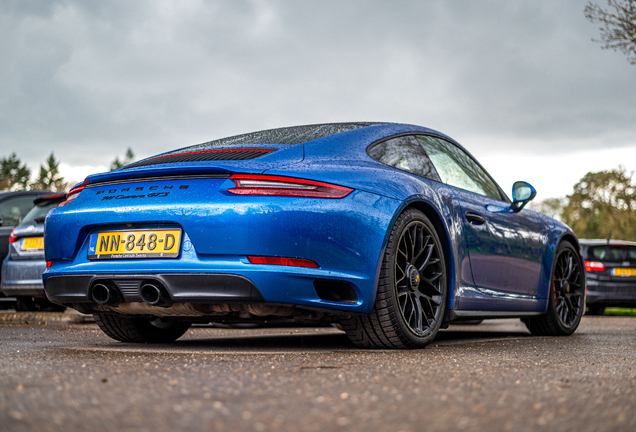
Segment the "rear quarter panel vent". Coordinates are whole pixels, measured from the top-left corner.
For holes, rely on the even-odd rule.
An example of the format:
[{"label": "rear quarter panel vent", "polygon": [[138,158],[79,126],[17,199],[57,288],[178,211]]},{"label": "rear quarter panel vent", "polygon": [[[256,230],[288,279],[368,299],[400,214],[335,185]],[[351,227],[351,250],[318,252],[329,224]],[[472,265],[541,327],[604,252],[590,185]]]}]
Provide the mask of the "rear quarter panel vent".
[{"label": "rear quarter panel vent", "polygon": [[343,303],[355,303],[358,301],[358,297],[352,286],[346,281],[323,279],[316,279],[313,284],[319,298],[327,301]]}]

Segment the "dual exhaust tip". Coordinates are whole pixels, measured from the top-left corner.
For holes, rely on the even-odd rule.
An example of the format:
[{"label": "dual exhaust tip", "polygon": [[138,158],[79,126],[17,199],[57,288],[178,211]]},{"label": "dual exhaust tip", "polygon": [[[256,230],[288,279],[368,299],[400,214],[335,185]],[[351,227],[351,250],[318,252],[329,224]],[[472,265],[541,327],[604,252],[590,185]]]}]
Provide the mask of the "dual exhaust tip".
[{"label": "dual exhaust tip", "polygon": [[[118,306],[123,300],[121,293],[113,282],[100,281],[92,285],[90,292],[91,299],[98,304],[110,306]],[[140,289],[140,295],[143,301],[149,305],[161,307],[169,307],[173,305],[173,302],[164,286],[155,282],[142,282]]]},{"label": "dual exhaust tip", "polygon": [[173,302],[170,297],[166,289],[162,285],[154,283],[146,283],[141,286],[140,290],[140,294],[143,301],[148,304],[153,306],[164,307],[168,307],[172,306]]}]

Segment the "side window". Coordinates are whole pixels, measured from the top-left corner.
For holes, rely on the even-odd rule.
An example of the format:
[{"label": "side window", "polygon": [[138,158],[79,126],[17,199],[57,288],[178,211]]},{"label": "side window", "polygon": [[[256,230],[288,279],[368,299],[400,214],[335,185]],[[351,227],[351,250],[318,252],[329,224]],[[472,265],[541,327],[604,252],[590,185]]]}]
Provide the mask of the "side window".
[{"label": "side window", "polygon": [[29,195],[25,196],[21,196],[7,199],[0,203],[0,219],[2,219],[4,228],[5,227],[18,225],[23,218],[34,205],[33,201],[35,197],[34,195]]},{"label": "side window", "polygon": [[417,139],[425,150],[444,183],[482,195],[490,197],[502,201],[502,197],[497,186],[485,171],[467,154],[457,146],[441,139],[429,136],[417,136]]},{"label": "side window", "polygon": [[441,180],[433,164],[422,147],[414,136],[402,136],[381,142],[368,149],[369,156],[382,163],[413,174],[441,182]]}]

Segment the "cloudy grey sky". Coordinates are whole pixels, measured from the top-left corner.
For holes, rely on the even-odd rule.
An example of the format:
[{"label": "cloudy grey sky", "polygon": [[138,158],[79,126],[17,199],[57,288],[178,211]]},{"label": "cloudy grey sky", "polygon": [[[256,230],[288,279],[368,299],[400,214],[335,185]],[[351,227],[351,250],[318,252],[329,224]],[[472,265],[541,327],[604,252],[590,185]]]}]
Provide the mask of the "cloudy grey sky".
[{"label": "cloudy grey sky", "polygon": [[623,166],[636,170],[636,68],[620,53],[604,50],[590,39],[599,37],[598,27],[584,19],[584,0],[517,1],[501,0],[398,0],[330,1],[276,0],[179,1],[157,0],[108,2],[0,0],[0,158],[14,152],[35,171],[53,150],[68,180],[82,180],[84,175],[104,169],[131,146],[138,158],[220,137],[262,129],[300,124],[361,120],[411,123],[435,128],[457,139],[484,164],[506,191],[519,178],[535,184],[541,198],[570,194],[574,183],[586,172]]}]

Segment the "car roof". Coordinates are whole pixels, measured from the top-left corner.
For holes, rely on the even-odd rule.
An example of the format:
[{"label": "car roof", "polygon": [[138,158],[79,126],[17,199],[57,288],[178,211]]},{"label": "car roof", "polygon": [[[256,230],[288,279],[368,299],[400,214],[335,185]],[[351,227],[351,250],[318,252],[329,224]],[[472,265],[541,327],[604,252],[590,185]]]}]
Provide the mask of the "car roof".
[{"label": "car roof", "polygon": [[618,240],[604,239],[579,239],[579,244],[586,246],[601,246],[605,245],[614,246],[636,246],[636,242]]},{"label": "car roof", "polygon": [[[112,172],[98,173],[88,176],[86,181],[89,185],[155,175],[166,172],[179,173],[193,169],[197,169],[203,172],[225,173],[234,171],[253,172],[275,171],[282,167],[302,161],[306,167],[311,166],[314,170],[321,164],[348,164],[352,161],[361,164],[382,164],[368,157],[367,149],[369,145],[394,136],[413,134],[431,135],[449,141],[467,153],[477,164],[481,166],[468,150],[450,137],[438,131],[417,125],[386,122],[343,122],[335,123],[293,126],[248,133],[181,148],[149,157],[120,168]],[[332,175],[342,175],[349,178],[352,173],[333,171]],[[510,202],[506,194],[499,188],[503,201]],[[339,180],[334,176],[333,181]]]},{"label": "car roof", "polygon": [[349,122],[347,123],[331,123],[295,126],[278,128],[259,131],[223,138],[194,145],[181,148],[129,164],[121,169],[129,169],[147,165],[149,161],[162,157],[166,157],[186,154],[190,155],[214,148],[219,147],[246,145],[261,145],[265,144],[286,145],[292,146],[302,144],[332,135],[370,126],[379,123],[367,122]]},{"label": "car roof", "polygon": [[196,149],[197,146],[219,146],[235,144],[284,144],[291,145],[302,144],[313,140],[343,132],[370,126],[379,123],[369,122],[348,122],[346,123],[332,123],[292,126],[259,131],[220,139],[189,147],[189,149]]}]

